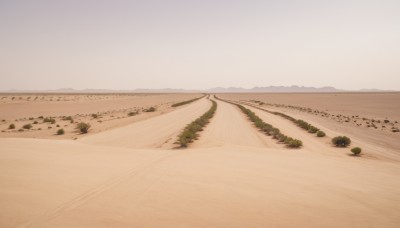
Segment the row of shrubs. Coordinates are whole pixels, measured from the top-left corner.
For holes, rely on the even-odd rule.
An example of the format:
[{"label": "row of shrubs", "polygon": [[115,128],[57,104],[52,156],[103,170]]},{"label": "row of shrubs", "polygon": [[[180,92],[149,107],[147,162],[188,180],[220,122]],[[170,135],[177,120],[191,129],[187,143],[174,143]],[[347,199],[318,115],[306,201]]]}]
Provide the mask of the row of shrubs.
[{"label": "row of shrubs", "polygon": [[[77,124],[76,129],[80,131],[80,132],[84,134],[87,133],[91,126],[89,123],[86,123],[82,122]],[[30,124],[26,124],[21,128],[26,129],[31,129],[32,127],[32,125]],[[57,135],[61,135],[65,133],[64,129],[60,129],[57,131]],[[9,127],[9,129],[14,129],[16,128],[15,124],[10,124]],[[58,124],[57,126],[59,126]]]},{"label": "row of shrubs", "polygon": [[283,143],[292,148],[298,148],[303,146],[303,142],[301,140],[292,138],[287,136],[282,133],[281,133],[279,129],[274,127],[270,124],[266,123],[253,112],[250,110],[239,104],[225,100],[223,100],[215,96],[215,98],[228,103],[238,106],[249,118],[254,124],[255,126],[265,133],[270,136],[273,136],[273,138],[278,140],[278,141]]},{"label": "row of shrubs", "polygon": [[281,133],[279,129],[274,127],[270,124],[266,123],[253,112],[250,110],[241,105],[237,104],[236,104],[249,118],[254,124],[254,125],[268,135],[273,136],[273,138],[278,140],[280,142],[284,143],[289,147],[293,148],[297,148],[303,146],[303,144],[301,140],[295,139],[287,136],[282,133]]},{"label": "row of shrubs", "polygon": [[177,103],[172,104],[171,107],[176,107],[180,106],[185,105],[198,100],[204,97],[205,96],[207,95],[203,95],[203,96],[193,99]]},{"label": "row of shrubs", "polygon": [[316,132],[317,137],[322,137],[326,136],[326,134],[318,128],[314,126],[303,120],[299,119],[294,121],[296,122],[295,123],[302,128],[306,130],[310,133],[315,134]]},{"label": "row of shrubs", "polygon": [[208,111],[191,123],[185,127],[183,131],[178,137],[177,144],[178,144],[182,147],[187,147],[189,143],[190,143],[197,139],[198,137],[198,132],[203,130],[203,129],[209,122],[209,118],[210,120],[213,116],[215,112],[217,107],[217,103],[215,101],[211,100],[212,102],[212,106]]},{"label": "row of shrubs", "polygon": [[[317,133],[317,137],[323,137],[327,135],[322,131],[316,127],[310,124],[305,121],[298,119],[296,119],[288,115],[283,113],[270,111],[265,109],[260,109],[262,108],[254,107],[257,108],[275,115],[278,115],[291,121],[302,128],[306,130],[310,133]],[[264,104],[263,102],[258,101],[254,101],[255,103]]]},{"label": "row of shrubs", "polygon": [[322,131],[316,127],[312,125],[307,122],[300,119],[296,119],[288,115],[283,113],[270,111],[265,109],[261,109],[272,114],[280,116],[287,119],[291,121],[297,125],[304,129],[310,133],[314,134],[317,133],[317,136],[320,137],[324,137],[326,134]]},{"label": "row of shrubs", "polygon": [[[88,132],[91,126],[89,123],[81,122],[77,124],[76,129],[80,131],[83,134],[89,133]],[[62,129],[58,129],[57,134],[58,135],[63,135],[65,132],[65,130],[61,128]]]},{"label": "row of shrubs", "polygon": [[[317,133],[318,138],[319,137],[324,137],[325,133],[314,126],[302,120],[297,120],[294,118],[285,114],[278,112],[274,112],[263,109],[263,110],[273,114],[281,116],[296,123],[297,125],[306,130],[310,133]],[[336,146],[337,147],[346,147],[350,145],[351,144],[351,140],[349,137],[345,136],[337,136],[332,139],[332,144]],[[355,156],[359,156],[363,150],[359,147],[355,147],[350,150],[353,154]],[[261,123],[257,123],[254,121],[259,121],[258,118],[248,116],[253,120],[251,121],[255,122],[255,125],[260,128],[260,125],[262,129],[263,124]],[[271,129],[272,132],[275,133],[274,138],[278,138],[279,140],[279,136],[275,136],[275,135],[279,135],[275,132],[280,132],[275,129]],[[244,108],[245,109],[243,106],[237,104],[240,108],[241,106],[242,112]],[[226,102],[236,104],[232,102],[226,101]],[[262,103],[260,102],[254,102],[257,103]],[[247,109],[250,112],[252,112],[251,111]],[[255,116],[254,112],[253,115]],[[280,141],[282,140],[281,138]]]}]

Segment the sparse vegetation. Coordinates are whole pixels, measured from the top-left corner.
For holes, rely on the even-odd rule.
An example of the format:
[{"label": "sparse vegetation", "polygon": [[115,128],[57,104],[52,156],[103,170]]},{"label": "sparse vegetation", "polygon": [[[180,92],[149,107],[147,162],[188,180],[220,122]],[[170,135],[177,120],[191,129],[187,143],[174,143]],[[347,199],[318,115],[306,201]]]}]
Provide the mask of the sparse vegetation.
[{"label": "sparse vegetation", "polygon": [[154,107],[149,107],[151,108],[143,109],[143,112],[155,112],[156,110],[156,108]]},{"label": "sparse vegetation", "polygon": [[38,124],[38,121],[34,121],[33,124]]},{"label": "sparse vegetation", "polygon": [[327,135],[322,131],[318,131],[317,133],[317,137],[324,137]]},{"label": "sparse vegetation", "polygon": [[56,122],[57,121],[53,118],[47,117],[43,119],[43,123],[48,123],[55,124]]},{"label": "sparse vegetation", "polygon": [[362,150],[360,147],[355,147],[351,149],[351,153],[352,152],[354,156],[359,156],[361,154]]},{"label": "sparse vegetation", "polygon": [[134,116],[139,114],[139,111],[132,111],[128,113],[128,116]]},{"label": "sparse vegetation", "polygon": [[185,127],[183,131],[178,137],[177,143],[182,147],[187,147],[189,143],[193,142],[198,137],[198,133],[196,132],[202,131],[203,128],[207,125],[209,121],[213,116],[215,112],[217,107],[217,103],[216,102],[212,100],[212,106],[207,112],[197,119]]},{"label": "sparse vegetation", "polygon": [[15,129],[16,128],[15,124],[10,124],[8,129]]},{"label": "sparse vegetation", "polygon": [[196,101],[204,97],[206,95],[201,96],[201,97],[189,100],[177,103],[171,105],[171,107],[177,107],[183,105],[188,104],[192,102]]},{"label": "sparse vegetation", "polygon": [[289,137],[289,139],[288,137],[285,141],[285,145],[286,144],[290,147],[294,148],[298,148],[302,146],[303,145],[302,141],[297,139],[293,139]]},{"label": "sparse vegetation", "polygon": [[63,135],[65,133],[64,129],[60,128],[62,129],[58,129],[57,131],[57,135]]},{"label": "sparse vegetation", "polygon": [[332,143],[336,146],[339,147],[346,147],[351,144],[351,142],[350,138],[349,138],[345,136],[337,136],[332,139]]},{"label": "sparse vegetation", "polygon": [[32,125],[30,124],[27,124],[23,125],[23,128],[26,129],[31,129],[32,127]]},{"label": "sparse vegetation", "polygon": [[89,123],[81,122],[77,124],[77,128],[81,133],[86,134],[89,130],[91,126]]},{"label": "sparse vegetation", "polygon": [[65,116],[63,119],[63,120],[68,121],[73,121],[73,118],[70,116]]},{"label": "sparse vegetation", "polygon": [[99,117],[99,115],[97,114],[92,114],[91,116],[95,119]]}]

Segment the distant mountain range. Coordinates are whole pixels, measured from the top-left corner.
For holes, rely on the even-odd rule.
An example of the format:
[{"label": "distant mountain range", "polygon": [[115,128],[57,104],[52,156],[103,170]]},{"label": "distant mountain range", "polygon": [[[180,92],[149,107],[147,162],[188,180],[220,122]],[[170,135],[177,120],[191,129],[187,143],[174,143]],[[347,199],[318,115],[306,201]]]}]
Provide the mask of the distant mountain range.
[{"label": "distant mountain range", "polygon": [[71,93],[190,93],[194,92],[217,93],[318,93],[341,92],[397,92],[392,90],[367,89],[355,90],[347,90],[337,89],[333,87],[311,87],[299,86],[293,85],[295,86],[275,86],[259,87],[255,87],[248,89],[240,87],[218,87],[210,89],[204,90],[196,90],[174,89],[169,88],[161,89],[145,89],[123,90],[96,89],[89,89],[77,90],[70,88],[65,88],[54,90],[15,90],[1,91],[8,93]]},{"label": "distant mountain range", "polygon": [[219,87],[207,90],[209,91],[207,92],[220,93],[239,92],[243,92],[247,93],[251,92],[256,93],[268,92],[273,93],[280,93],[301,92],[345,92],[345,90],[343,90],[337,89],[333,87],[321,87],[321,88],[298,86],[269,86],[267,87],[255,87],[250,89],[246,89],[238,87],[233,87],[225,88]]}]

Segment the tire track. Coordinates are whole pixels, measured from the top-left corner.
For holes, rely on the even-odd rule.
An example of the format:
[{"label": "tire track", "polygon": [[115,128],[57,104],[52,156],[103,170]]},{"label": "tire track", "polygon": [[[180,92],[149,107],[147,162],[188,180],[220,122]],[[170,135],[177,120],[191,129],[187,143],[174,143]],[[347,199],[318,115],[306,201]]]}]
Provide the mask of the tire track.
[{"label": "tire track", "polygon": [[56,207],[43,213],[43,214],[36,217],[30,220],[19,226],[20,227],[32,227],[40,224],[46,221],[59,217],[62,213],[67,211],[72,210],[87,202],[106,191],[121,183],[129,178],[133,177],[147,170],[161,162],[174,156],[180,152],[177,151],[169,151],[169,153],[161,157],[158,157],[138,167],[133,168],[123,173],[108,180],[94,188],[68,201],[63,203]]}]

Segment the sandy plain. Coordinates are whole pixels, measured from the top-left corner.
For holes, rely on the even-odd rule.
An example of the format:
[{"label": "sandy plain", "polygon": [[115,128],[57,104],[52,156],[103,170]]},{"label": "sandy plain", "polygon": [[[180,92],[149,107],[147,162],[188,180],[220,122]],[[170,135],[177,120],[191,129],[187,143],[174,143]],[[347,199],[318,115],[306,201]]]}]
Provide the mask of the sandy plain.
[{"label": "sandy plain", "polygon": [[[175,139],[184,127],[210,108],[211,102],[205,98],[177,108],[167,108],[173,103],[201,96],[200,94],[164,95],[143,97],[143,103],[118,106],[112,109],[155,106],[165,105],[165,113],[159,112],[147,117],[99,131],[94,130],[73,140],[69,137],[62,139],[39,137],[19,131],[19,137],[4,131],[0,140],[0,227],[400,227],[400,193],[400,133],[381,129],[382,124],[393,127],[397,126],[400,98],[399,94],[382,95],[336,94],[341,98],[329,103],[330,94],[217,94],[219,98],[240,102],[265,121],[279,127],[285,134],[301,139],[305,145],[299,149],[289,149],[256,129],[242,112],[233,105],[217,99],[217,112],[195,142],[185,149],[176,149]],[[312,123],[327,133],[326,137],[320,138],[306,132],[288,120],[261,110],[277,110]],[[332,137],[345,134],[352,138],[352,145],[364,148],[361,157],[350,156],[349,148],[334,148],[329,141]],[[363,122],[362,117],[381,121],[378,129],[346,122],[347,118]],[[15,110],[4,102],[0,107],[5,122],[2,128],[15,118],[6,117]],[[31,102],[26,102],[28,106],[15,112],[21,114],[18,118],[51,114],[32,113]],[[82,101],[87,107],[98,101],[116,103],[116,98],[99,99]],[[97,108],[88,108],[86,114],[109,111],[104,103]],[[51,115],[64,116],[75,113],[57,112]],[[311,107],[311,111],[286,106]],[[324,113],[334,113],[335,118]]]}]

